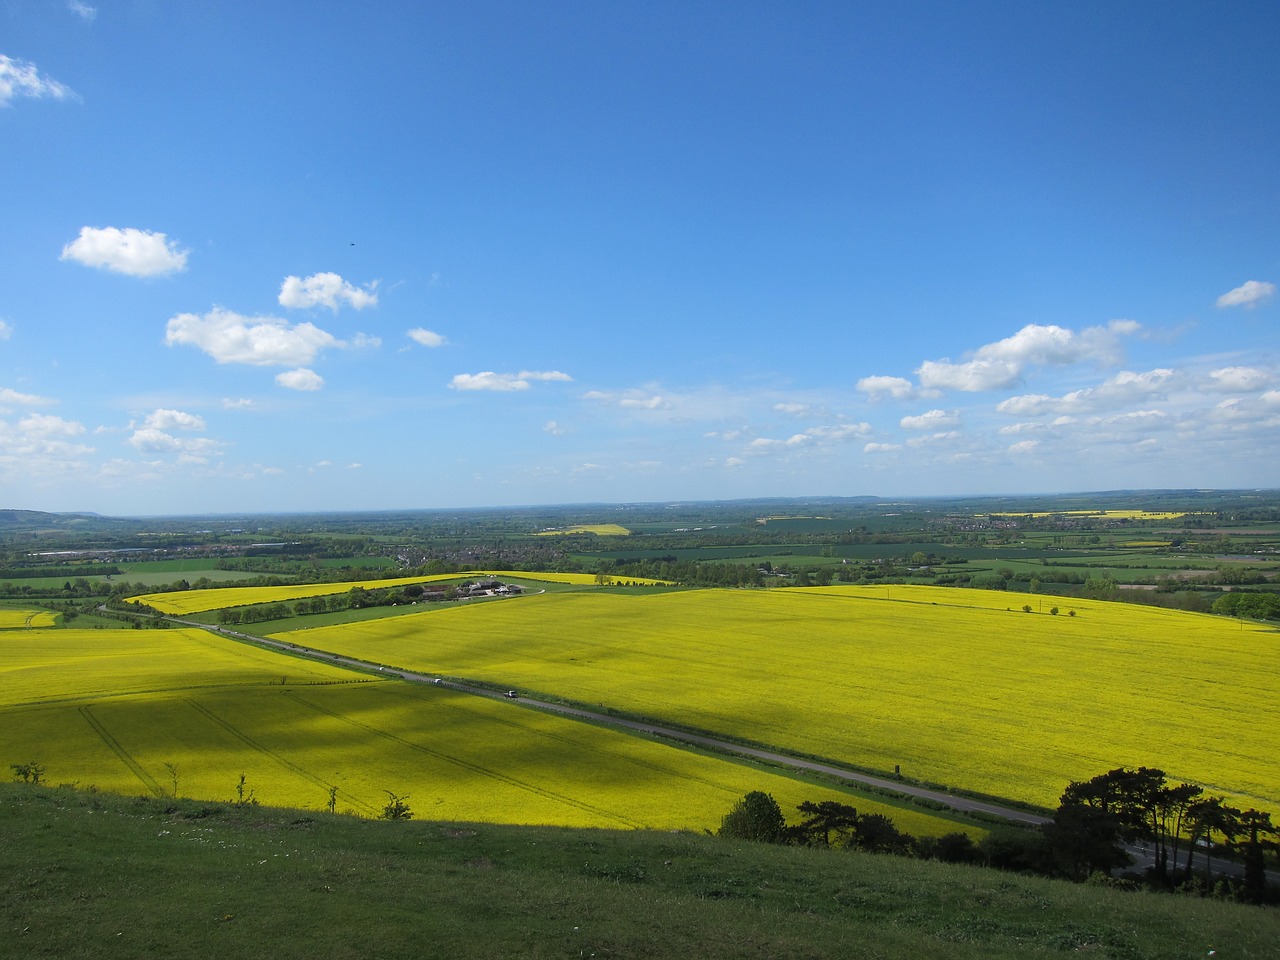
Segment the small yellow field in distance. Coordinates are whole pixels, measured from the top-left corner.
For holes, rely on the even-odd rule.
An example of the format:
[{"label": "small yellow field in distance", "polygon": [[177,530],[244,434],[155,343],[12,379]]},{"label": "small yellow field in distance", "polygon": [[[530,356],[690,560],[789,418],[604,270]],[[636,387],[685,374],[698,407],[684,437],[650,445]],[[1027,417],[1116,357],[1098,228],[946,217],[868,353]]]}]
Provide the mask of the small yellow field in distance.
[{"label": "small yellow field in distance", "polygon": [[6,629],[40,627],[49,627],[56,625],[56,614],[49,611],[0,608],[0,629]]},{"label": "small yellow field in distance", "polygon": [[[179,616],[212,610],[263,603],[288,602],[301,599],[345,593],[357,586],[367,590],[449,581],[462,582],[479,578],[488,578],[582,585],[595,585],[596,574],[500,571],[494,572],[472,572],[347,582],[251,587],[228,587],[146,594],[128,598],[128,602],[146,605],[164,614]],[[636,577],[620,578],[618,582],[654,586],[662,581]]]},{"label": "small yellow field in distance", "polygon": [[588,533],[600,536],[625,536],[631,533],[629,529],[617,524],[580,524],[561,529],[540,531],[538,536],[550,536],[583,533]]},{"label": "small yellow field in distance", "polygon": [[0,762],[41,762],[51,783],[74,783],[123,794],[179,795],[221,802],[235,800],[241,773],[246,795],[266,804],[325,809],[333,789],[335,810],[376,817],[392,793],[405,798],[417,818],[525,824],[713,830],[734,802],[753,789],[770,791],[794,820],[801,800],[852,802],[860,811],[887,813],[905,832],[935,836],[956,829],[956,824],[916,811],[893,808],[735,763],[543,713],[512,702],[464,694],[444,687],[378,678],[230,641],[199,630],[27,630],[0,635]]},{"label": "small yellow field in distance", "polygon": [[547,594],[516,603],[451,608],[442,612],[281,634],[291,642],[383,662],[554,695],[879,770],[901,769],[907,777],[1053,806],[1066,784],[1123,765],[1161,767],[1172,780],[1191,781],[1248,806],[1280,812],[1280,632],[1234,620],[1133,605],[989,591],[897,586],[616,594],[593,592]]}]

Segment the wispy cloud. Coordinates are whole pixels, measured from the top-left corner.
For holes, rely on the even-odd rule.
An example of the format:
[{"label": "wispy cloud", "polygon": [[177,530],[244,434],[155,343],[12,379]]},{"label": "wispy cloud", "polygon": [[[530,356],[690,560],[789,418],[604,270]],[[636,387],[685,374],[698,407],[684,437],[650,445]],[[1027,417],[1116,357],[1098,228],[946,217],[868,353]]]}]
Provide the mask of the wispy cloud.
[{"label": "wispy cloud", "polygon": [[163,233],[129,228],[104,227],[100,228],[86,226],[81,228],[77,239],[65,245],[59,259],[74,261],[87,266],[136,277],[162,276],[182,271],[186,268],[188,251],[182,250]]},{"label": "wispy cloud", "polygon": [[53,405],[56,401],[38,395],[22,393],[6,387],[0,389],[0,413],[9,413],[15,408],[44,406]]},{"label": "wispy cloud", "polygon": [[424,328],[415,328],[407,331],[407,336],[416,343],[421,346],[429,348],[437,348],[445,345],[447,341],[443,335]]},{"label": "wispy cloud", "polygon": [[83,20],[90,23],[95,20],[98,12],[96,8],[79,0],[68,0],[67,8],[78,16]]},{"label": "wispy cloud", "polygon": [[1263,281],[1249,280],[1240,286],[1220,296],[1216,302],[1217,307],[1224,308],[1239,306],[1248,309],[1253,308],[1275,295],[1276,287],[1274,283]]},{"label": "wispy cloud", "polygon": [[26,98],[79,99],[70,88],[55,80],[41,75],[34,64],[0,54],[0,107],[8,106],[13,99]]},{"label": "wispy cloud", "polygon": [[522,371],[518,373],[496,373],[489,370],[480,373],[472,374],[463,373],[455,375],[449,385],[451,389],[467,391],[484,391],[511,392],[528,390],[534,381],[572,381],[570,375],[557,371]]},{"label": "wispy cloud", "polygon": [[936,430],[957,425],[959,421],[959,415],[957,411],[945,411],[938,408],[919,415],[902,417],[899,425],[906,430]]}]

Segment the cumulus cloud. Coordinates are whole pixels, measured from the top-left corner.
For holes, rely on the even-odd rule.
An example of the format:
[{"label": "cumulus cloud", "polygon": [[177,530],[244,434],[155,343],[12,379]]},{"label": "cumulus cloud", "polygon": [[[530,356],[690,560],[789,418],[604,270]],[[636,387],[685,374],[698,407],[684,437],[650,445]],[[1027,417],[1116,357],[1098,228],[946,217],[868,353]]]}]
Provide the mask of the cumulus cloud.
[{"label": "cumulus cloud", "polygon": [[158,408],[145,418],[144,427],[165,431],[175,429],[201,431],[205,429],[205,422],[203,418],[197,415],[171,409]]},{"label": "cumulus cloud", "polygon": [[559,371],[522,371],[518,373],[496,373],[489,370],[475,374],[456,374],[449,385],[451,389],[505,392],[522,391],[529,389],[532,381],[572,381],[571,377]]},{"label": "cumulus cloud", "polygon": [[223,398],[222,405],[224,409],[245,409],[253,406],[254,402],[248,398]]},{"label": "cumulus cloud", "polygon": [[20,419],[18,426],[23,432],[30,435],[44,438],[57,437],[70,437],[82,435],[85,431],[84,426],[78,422],[66,420],[55,415],[39,414],[32,414]]},{"label": "cumulus cloud", "polygon": [[867,442],[863,448],[863,452],[869,454],[890,452],[900,450],[901,446],[897,444],[877,442]]},{"label": "cumulus cloud", "polygon": [[968,392],[975,392],[1006,388],[1019,382],[1029,366],[1060,366],[1086,361],[1107,364],[1118,362],[1121,338],[1137,332],[1141,325],[1129,320],[1116,320],[1105,326],[1093,327],[1077,332],[1055,325],[1027,325],[1012,336],[979,348],[970,360],[955,364],[948,359],[924,362],[916,372],[922,387],[928,389],[950,389]]},{"label": "cumulus cloud", "polygon": [[1171,389],[1181,384],[1184,378],[1171,369],[1157,368],[1146,372],[1122,371],[1096,387],[1073,391],[1057,398],[1042,394],[1025,395],[1006,399],[995,406],[998,412],[1016,416],[1037,416],[1055,413],[1079,414],[1085,412],[1116,409],[1128,404],[1153,398],[1164,398]]},{"label": "cumulus cloud", "polygon": [[566,431],[554,420],[547,420],[542,427],[543,431],[554,436],[560,436]]},{"label": "cumulus cloud", "polygon": [[68,0],[67,8],[87,22],[93,22],[96,18],[98,12],[96,8],[79,0]]},{"label": "cumulus cloud", "polygon": [[145,426],[134,431],[127,442],[139,452],[147,454],[181,454],[191,462],[204,462],[205,457],[216,454],[221,451],[222,444],[215,440],[203,437],[178,437],[154,427]]},{"label": "cumulus cloud", "polygon": [[916,416],[905,416],[900,421],[900,425],[903,429],[912,430],[936,430],[957,425],[959,421],[958,412],[935,409]]},{"label": "cumulus cloud", "polygon": [[160,276],[182,271],[186,266],[188,251],[182,250],[163,233],[129,228],[122,229],[114,227],[97,228],[86,226],[81,228],[78,238],[65,245],[59,259],[78,262],[84,265],[136,277]]},{"label": "cumulus cloud", "polygon": [[0,107],[8,106],[13,99],[26,98],[78,99],[77,95],[68,87],[57,81],[41,75],[34,64],[0,54]]},{"label": "cumulus cloud", "polygon": [[321,389],[325,382],[322,377],[309,368],[299,368],[294,370],[282,372],[275,377],[276,383],[286,388],[301,391],[316,391]]},{"label": "cumulus cloud", "polygon": [[1218,369],[1209,373],[1209,381],[1204,385],[1206,389],[1222,392],[1254,392],[1266,388],[1273,378],[1265,371],[1255,368],[1237,366]]},{"label": "cumulus cloud", "polygon": [[169,319],[166,330],[166,342],[169,346],[190,345],[199,348],[219,363],[236,363],[261,366],[306,364],[311,362],[325,348],[342,346],[341,342],[325,331],[307,322],[291,326],[285,319],[273,317],[246,317],[218,306],[203,316],[187,313],[177,315]]},{"label": "cumulus cloud", "polygon": [[890,399],[895,400],[914,399],[917,395],[916,387],[909,381],[901,377],[887,376],[871,376],[860,379],[856,385],[856,389],[866,393],[871,400]]},{"label": "cumulus cloud", "polygon": [[429,348],[436,348],[445,345],[447,341],[443,335],[424,328],[415,328],[408,331],[408,337],[421,346]]},{"label": "cumulus cloud", "polygon": [[1008,449],[1009,452],[1016,455],[1033,453],[1039,445],[1040,441],[1032,439],[1028,439],[1014,443]]},{"label": "cumulus cloud", "polygon": [[1275,294],[1276,288],[1274,283],[1263,281],[1249,280],[1240,286],[1220,296],[1216,302],[1217,307],[1224,308],[1239,306],[1250,309],[1270,298]]},{"label": "cumulus cloud", "polygon": [[335,312],[344,303],[358,310],[377,305],[378,300],[375,291],[377,285],[376,281],[363,289],[357,288],[335,273],[324,272],[314,274],[304,279],[293,275],[287,276],[283,282],[278,298],[279,304],[294,309],[324,306]]},{"label": "cumulus cloud", "polygon": [[811,409],[809,405],[800,403],[791,402],[789,403],[777,403],[773,405],[772,409],[777,412],[792,416],[802,416],[807,414]]}]

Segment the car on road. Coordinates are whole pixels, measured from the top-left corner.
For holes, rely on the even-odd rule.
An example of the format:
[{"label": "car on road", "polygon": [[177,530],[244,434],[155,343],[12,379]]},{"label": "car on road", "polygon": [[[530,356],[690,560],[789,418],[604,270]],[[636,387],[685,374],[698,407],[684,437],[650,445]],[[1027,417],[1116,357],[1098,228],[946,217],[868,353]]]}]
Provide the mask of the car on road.
[{"label": "car on road", "polygon": [[507,698],[514,699],[518,697],[517,691],[513,690],[508,690],[505,695]]}]

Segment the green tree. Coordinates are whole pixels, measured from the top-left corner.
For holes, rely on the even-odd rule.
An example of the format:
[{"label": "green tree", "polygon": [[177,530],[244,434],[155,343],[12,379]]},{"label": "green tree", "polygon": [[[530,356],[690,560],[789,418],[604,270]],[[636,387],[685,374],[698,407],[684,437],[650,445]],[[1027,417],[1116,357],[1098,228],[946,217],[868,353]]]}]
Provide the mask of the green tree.
[{"label": "green tree", "polygon": [[771,795],[760,791],[752,791],[739,800],[723,819],[718,834],[723,837],[772,843],[780,842],[784,838],[785,819],[777,802]]}]

